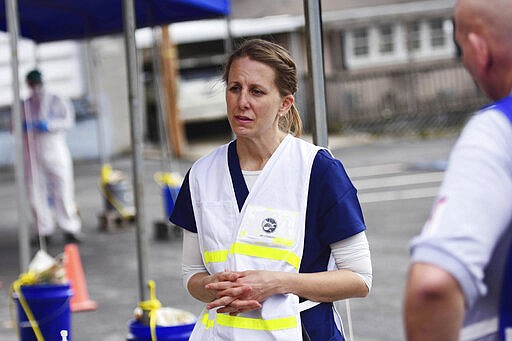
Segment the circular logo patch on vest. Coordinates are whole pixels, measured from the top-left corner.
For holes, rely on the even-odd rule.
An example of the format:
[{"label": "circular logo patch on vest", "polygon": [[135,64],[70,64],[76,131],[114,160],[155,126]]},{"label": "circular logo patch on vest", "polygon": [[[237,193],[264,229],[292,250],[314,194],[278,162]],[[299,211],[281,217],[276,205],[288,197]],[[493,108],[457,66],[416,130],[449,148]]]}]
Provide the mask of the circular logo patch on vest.
[{"label": "circular logo patch on vest", "polygon": [[262,222],[262,228],[265,232],[270,233],[274,232],[275,231],[277,227],[277,223],[275,220],[275,219],[268,217],[270,218],[265,218]]}]

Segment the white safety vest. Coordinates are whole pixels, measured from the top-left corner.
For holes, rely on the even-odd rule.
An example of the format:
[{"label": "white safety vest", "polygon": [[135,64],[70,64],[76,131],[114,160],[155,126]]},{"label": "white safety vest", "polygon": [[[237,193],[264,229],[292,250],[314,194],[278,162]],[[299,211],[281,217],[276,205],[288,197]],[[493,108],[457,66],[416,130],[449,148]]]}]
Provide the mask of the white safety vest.
[{"label": "white safety vest", "polygon": [[[209,273],[212,274],[226,270],[239,271],[258,269],[276,271],[298,272],[303,252],[305,228],[305,220],[310,174],[314,158],[320,148],[297,138],[287,135],[264,167],[240,211],[238,207],[228,165],[228,145],[224,145],[205,157],[197,161],[190,170],[190,189],[200,247],[204,263]],[[277,340],[289,341],[302,339],[298,296],[291,294],[273,295],[263,302],[261,309],[233,316],[217,313],[215,309],[210,310],[204,309],[191,335],[190,340],[240,340],[246,341]]]}]

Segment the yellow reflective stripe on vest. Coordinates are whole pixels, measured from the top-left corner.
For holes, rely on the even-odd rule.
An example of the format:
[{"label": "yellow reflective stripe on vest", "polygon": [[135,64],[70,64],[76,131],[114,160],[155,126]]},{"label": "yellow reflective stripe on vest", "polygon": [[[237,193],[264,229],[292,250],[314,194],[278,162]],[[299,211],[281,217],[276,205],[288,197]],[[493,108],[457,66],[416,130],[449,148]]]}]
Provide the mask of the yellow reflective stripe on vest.
[{"label": "yellow reflective stripe on vest", "polygon": [[232,316],[228,314],[216,314],[216,321],[209,319],[209,313],[205,312],[201,320],[206,329],[213,327],[216,323],[221,326],[243,329],[262,330],[270,331],[295,328],[298,324],[297,319],[295,316],[266,320],[236,316]]},{"label": "yellow reflective stripe on vest", "polygon": [[285,261],[291,265],[298,269],[300,264],[301,259],[296,255],[290,251],[268,247],[258,245],[254,245],[241,243],[236,243],[231,246],[230,254],[238,254],[256,257],[277,260],[281,260]]},{"label": "yellow reflective stripe on vest", "polygon": [[204,256],[205,264],[217,262],[224,262],[227,260],[228,250],[220,250],[218,251],[208,251],[204,252]]},{"label": "yellow reflective stripe on vest", "polygon": [[261,330],[271,331],[276,330],[289,329],[297,327],[297,318],[294,316],[267,320],[227,315],[229,314],[217,314],[216,323],[219,325],[228,327],[244,329]]},{"label": "yellow reflective stripe on vest", "polygon": [[208,329],[214,326],[215,322],[214,321],[209,319],[209,317],[208,312],[205,312],[202,319],[201,320],[202,324],[204,325],[206,329]]},{"label": "yellow reflective stripe on vest", "polygon": [[[300,258],[290,251],[257,245],[241,243],[236,243],[231,246],[229,253],[232,254],[239,254],[243,255],[276,260],[283,260],[298,269],[300,264]],[[220,250],[218,251],[208,251],[204,252],[204,256],[205,264],[217,262],[224,262],[227,260],[228,250]]]}]

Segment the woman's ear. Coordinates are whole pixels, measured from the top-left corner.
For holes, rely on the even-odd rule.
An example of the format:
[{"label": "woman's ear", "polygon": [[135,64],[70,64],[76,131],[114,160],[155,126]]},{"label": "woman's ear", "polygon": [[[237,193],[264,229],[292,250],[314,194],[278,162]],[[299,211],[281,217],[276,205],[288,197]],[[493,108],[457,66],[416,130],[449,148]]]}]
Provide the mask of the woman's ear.
[{"label": "woman's ear", "polygon": [[283,115],[289,111],[294,102],[294,96],[290,94],[283,98],[280,110],[279,109],[279,114],[282,115]]},{"label": "woman's ear", "polygon": [[476,64],[480,73],[488,69],[491,64],[492,60],[490,51],[489,46],[484,38],[480,35],[471,31],[468,35],[468,40],[474,52],[474,56]]}]

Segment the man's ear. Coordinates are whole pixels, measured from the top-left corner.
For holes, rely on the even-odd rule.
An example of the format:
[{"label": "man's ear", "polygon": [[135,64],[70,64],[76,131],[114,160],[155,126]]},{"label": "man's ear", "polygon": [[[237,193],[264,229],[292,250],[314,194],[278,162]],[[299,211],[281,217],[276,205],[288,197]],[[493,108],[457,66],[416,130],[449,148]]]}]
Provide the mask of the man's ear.
[{"label": "man's ear", "polygon": [[485,40],[482,36],[471,31],[468,35],[468,40],[470,44],[474,51],[475,60],[477,64],[479,71],[483,71],[487,69],[491,64],[492,59],[491,58],[491,54],[489,48],[489,46]]}]

